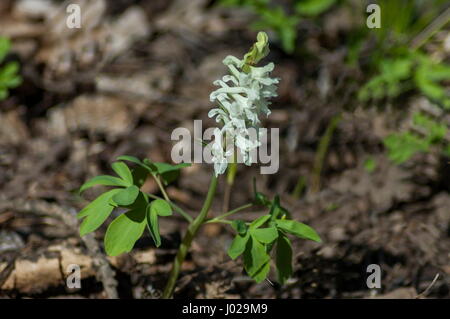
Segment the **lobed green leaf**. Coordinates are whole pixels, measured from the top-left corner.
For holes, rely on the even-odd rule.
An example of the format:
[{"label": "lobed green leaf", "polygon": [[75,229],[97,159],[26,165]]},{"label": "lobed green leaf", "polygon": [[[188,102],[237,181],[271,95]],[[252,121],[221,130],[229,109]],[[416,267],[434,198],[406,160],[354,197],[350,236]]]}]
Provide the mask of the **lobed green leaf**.
[{"label": "lobed green leaf", "polygon": [[314,229],[307,225],[296,221],[294,220],[276,220],[276,224],[278,228],[296,236],[300,238],[307,239],[318,242],[321,242],[321,239]]},{"label": "lobed green leaf", "polygon": [[270,256],[267,253],[264,245],[259,242],[250,235],[250,240],[248,240],[245,252],[244,253],[244,266],[247,273],[252,277],[257,274],[260,269],[270,260]]},{"label": "lobed green leaf", "polygon": [[107,218],[111,213],[115,206],[110,205],[110,201],[113,196],[118,193],[122,189],[114,189],[104,193],[98,197],[78,213],[77,216],[79,218],[84,218],[80,226],[80,236],[84,236],[86,234],[96,230]]},{"label": "lobed green leaf", "polygon": [[278,235],[278,230],[274,227],[270,227],[268,228],[262,228],[254,229],[250,230],[250,232],[253,238],[254,238],[260,242],[266,244],[272,243],[273,241],[277,239]]},{"label": "lobed green leaf", "polygon": [[112,169],[116,172],[118,176],[124,180],[127,184],[127,186],[129,186],[133,185],[133,178],[132,174],[130,170],[126,164],[122,162],[115,162],[111,165],[112,167]]},{"label": "lobed green leaf", "polygon": [[172,215],[172,208],[170,204],[165,200],[161,199],[157,199],[153,201],[152,201],[150,209],[155,211],[157,215],[162,216],[168,216]]},{"label": "lobed green leaf", "polygon": [[134,203],[137,198],[139,194],[139,189],[136,185],[132,185],[124,189],[122,189],[116,194],[112,197],[113,202],[120,206],[128,206]]},{"label": "lobed green leaf", "polygon": [[290,278],[293,272],[292,263],[292,248],[291,243],[288,237],[280,233],[277,241],[276,254],[276,264],[278,280],[282,286],[288,278]]},{"label": "lobed green leaf", "polygon": [[269,273],[270,269],[270,261],[269,259],[254,275],[253,273],[252,278],[258,283],[259,283],[265,280],[267,277]]},{"label": "lobed green leaf", "polygon": [[250,223],[249,228],[251,229],[255,229],[261,226],[269,220],[271,216],[269,215],[265,215],[258,218],[252,222]]},{"label": "lobed green leaf", "polygon": [[125,213],[117,217],[109,226],[105,235],[104,241],[106,253],[110,256],[116,256],[131,251],[137,241],[142,235],[146,225],[145,214],[145,209],[140,208],[136,208]]},{"label": "lobed green leaf", "polygon": [[126,182],[125,182],[121,179],[113,176],[105,175],[101,175],[93,178],[84,183],[80,188],[79,191],[81,193],[87,189],[97,185],[111,186],[126,187],[128,186]]},{"label": "lobed green leaf", "polygon": [[248,233],[244,235],[236,235],[236,236],[232,242],[229,249],[228,250],[228,254],[230,258],[234,260],[242,254],[243,254],[246,248],[247,243],[250,237]]},{"label": "lobed green leaf", "polygon": [[148,159],[146,162],[147,163],[142,162],[141,160],[136,157],[127,155],[122,155],[124,156],[120,156],[116,159],[119,160],[128,161],[139,165],[139,166],[144,168],[148,170],[150,172],[155,172],[156,170],[156,169]]},{"label": "lobed green leaf", "polygon": [[146,217],[147,223],[148,228],[152,238],[157,248],[161,245],[161,239],[159,231],[159,229],[158,214],[156,210],[152,209],[150,204],[147,209]]}]

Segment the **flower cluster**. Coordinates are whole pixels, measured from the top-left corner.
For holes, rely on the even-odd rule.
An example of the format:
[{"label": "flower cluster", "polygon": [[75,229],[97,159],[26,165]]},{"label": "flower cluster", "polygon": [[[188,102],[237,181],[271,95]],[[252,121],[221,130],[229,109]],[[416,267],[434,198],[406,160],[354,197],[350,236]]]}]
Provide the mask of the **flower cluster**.
[{"label": "flower cluster", "polygon": [[233,153],[234,146],[239,150],[246,165],[251,165],[252,160],[250,152],[255,149],[260,145],[259,138],[259,130],[257,136],[253,136],[249,130],[251,128],[258,130],[260,124],[259,115],[263,114],[267,116],[271,113],[268,106],[270,105],[269,98],[277,96],[276,90],[279,79],[270,77],[270,73],[274,68],[274,64],[270,63],[262,67],[256,67],[247,64],[245,59],[241,60],[233,56],[228,56],[222,62],[228,67],[230,74],[226,75],[220,80],[215,81],[214,84],[221,87],[211,93],[210,98],[211,102],[217,103],[217,107],[212,109],[209,113],[209,117],[215,117],[217,122],[223,123],[222,129],[216,129],[214,133],[215,140],[212,146],[212,151],[214,167],[216,176],[224,173],[228,165],[228,159]]}]

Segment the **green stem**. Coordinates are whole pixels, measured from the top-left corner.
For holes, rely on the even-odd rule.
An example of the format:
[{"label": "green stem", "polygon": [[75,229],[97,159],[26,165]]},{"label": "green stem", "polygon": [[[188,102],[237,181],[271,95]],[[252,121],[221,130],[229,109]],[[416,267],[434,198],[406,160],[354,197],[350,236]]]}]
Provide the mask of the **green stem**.
[{"label": "green stem", "polygon": [[297,199],[300,198],[300,197],[306,186],[306,180],[305,176],[300,176],[294,190],[292,194],[293,197]]},{"label": "green stem", "polygon": [[333,134],[339,123],[341,119],[341,114],[339,113],[333,117],[330,122],[324,134],[321,138],[319,144],[315,157],[312,177],[311,188],[311,193],[316,193],[320,190],[321,176],[323,166],[324,162]]},{"label": "green stem", "polygon": [[204,222],[207,217],[208,212],[212,204],[216,190],[217,186],[217,178],[213,172],[213,175],[209,187],[208,193],[202,208],[199,214],[189,226],[176,255],[169,277],[169,278],[163,293],[162,298],[165,299],[172,297],[174,291],[175,285],[179,275],[181,268],[182,263],[184,262],[185,258],[194,238],[196,235],[200,227]]},{"label": "green stem", "polygon": [[232,225],[232,221],[230,220],[210,220],[204,223],[206,224],[215,223],[219,223],[223,224]]},{"label": "green stem", "polygon": [[218,222],[231,215],[248,208],[252,207],[254,205],[251,203],[244,205],[230,211],[214,218],[209,220],[205,222],[205,224],[210,223],[214,223]]},{"label": "green stem", "polygon": [[222,212],[227,212],[229,209],[230,201],[231,197],[231,193],[235,178],[237,171],[237,148],[233,146],[233,160],[228,164],[227,173],[226,183],[225,188],[223,204],[222,208]]},{"label": "green stem", "polygon": [[167,194],[163,185],[162,184],[159,176],[154,176],[156,175],[152,174],[161,192],[162,193],[165,200],[170,202],[170,200]]},{"label": "green stem", "polygon": [[162,183],[161,182],[160,176],[155,176],[157,175],[152,174],[160,190],[163,195],[164,199],[172,205],[172,203],[175,209],[175,206],[177,210],[180,214],[181,215],[190,222],[194,221],[192,220],[194,219],[180,208],[173,204],[168,195]]},{"label": "green stem", "polygon": [[417,36],[413,39],[411,43],[411,47],[415,50],[419,49],[422,45],[423,45],[435,34],[442,28],[450,21],[450,7],[449,7],[441,14],[435,19]]}]

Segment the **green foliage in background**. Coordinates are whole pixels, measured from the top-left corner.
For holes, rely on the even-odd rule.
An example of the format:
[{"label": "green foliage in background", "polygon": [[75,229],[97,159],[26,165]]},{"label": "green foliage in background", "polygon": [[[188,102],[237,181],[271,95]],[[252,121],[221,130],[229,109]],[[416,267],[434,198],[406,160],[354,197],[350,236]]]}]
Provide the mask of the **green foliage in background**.
[{"label": "green foliage in background", "polygon": [[[388,100],[392,102],[394,107],[405,109],[405,99],[399,99],[407,93],[418,93],[426,97],[446,113],[450,108],[450,97],[449,90],[443,85],[450,80],[450,65],[442,61],[437,60],[425,52],[423,47],[432,37],[436,31],[448,24],[448,15],[443,14],[446,5],[446,1],[438,0],[423,1],[419,0],[378,0],[381,10],[381,29],[365,29],[360,34],[360,43],[354,46],[359,49],[363,47],[362,42],[374,39],[375,47],[370,51],[369,64],[362,67],[368,75],[368,80],[360,89],[358,93],[359,100],[365,103],[377,104],[384,103]],[[410,131],[393,133],[387,137],[384,141],[390,159],[399,164],[409,160],[415,153],[428,152],[433,145],[445,146],[446,125],[420,112],[415,112],[413,116],[413,124],[422,134]],[[428,33],[424,31],[434,22],[441,18],[440,13],[444,17],[443,21]],[[446,148],[440,147],[444,152]]]},{"label": "green foliage in background", "polygon": [[359,99],[365,102],[370,100],[377,101],[387,98],[392,99],[407,91],[416,90],[420,92],[434,102],[446,109],[450,109],[450,96],[442,85],[443,81],[450,80],[450,65],[433,61],[429,56],[417,51],[407,51],[392,58],[385,58],[380,61],[378,65],[378,71],[359,91]]},{"label": "green foliage in background", "polygon": [[408,131],[400,133],[394,133],[388,136],[383,142],[388,150],[388,156],[395,163],[400,164],[406,161],[418,152],[428,152],[433,145],[441,145],[445,144],[445,138],[448,129],[447,125],[443,124],[421,112],[416,112],[413,116],[413,125],[419,129],[422,134]]},{"label": "green foliage in background", "polygon": [[292,2],[292,6],[287,8],[284,7],[274,1],[266,0],[220,0],[220,4],[231,7],[240,7],[248,9],[257,15],[257,20],[252,24],[252,28],[258,30],[270,30],[276,33],[284,51],[289,54],[293,53],[296,47],[297,29],[299,22],[303,19],[316,17],[329,9],[337,0],[297,0]]},{"label": "green foliage in background", "polygon": [[[386,98],[394,98],[407,91],[417,90],[435,102],[446,108],[450,108],[450,98],[441,85],[442,81],[450,79],[450,66],[440,61],[433,60],[430,56],[423,52],[421,47],[430,39],[433,34],[421,34],[444,10],[445,2],[441,0],[378,0],[381,12],[381,28],[368,29],[364,25],[358,32],[359,38],[352,47],[360,50],[363,46],[360,42],[374,41],[374,46],[369,53],[369,63],[361,68],[370,75],[368,82],[360,88],[359,99],[365,102],[369,100],[376,101]],[[448,22],[448,18],[441,24],[441,28]]]},{"label": "green foliage in background", "polygon": [[377,164],[376,160],[372,157],[370,157],[366,159],[363,164],[365,170],[369,173],[373,173],[377,168]]},{"label": "green foliage in background", "polygon": [[9,90],[16,87],[20,85],[22,81],[20,76],[18,74],[19,68],[19,64],[16,62],[10,62],[3,65],[1,64],[4,62],[6,55],[10,52],[11,44],[9,40],[3,37],[0,37],[0,101],[6,99],[9,94]]},{"label": "green foliage in background", "polygon": [[[386,58],[381,61],[379,67],[379,73],[372,77],[359,91],[359,99],[366,102],[370,100],[375,102],[387,99],[393,99],[404,93],[416,90],[446,112],[450,107],[450,97],[447,89],[442,85],[443,81],[450,81],[450,66],[446,64],[435,62],[429,56],[417,51],[408,51],[394,58]],[[444,138],[447,132],[447,126],[421,112],[415,112],[413,116],[413,124],[422,134],[410,131],[393,133],[383,140],[388,153],[388,157],[394,162],[400,164],[408,160],[417,153],[429,152],[431,146],[444,145]]]}]

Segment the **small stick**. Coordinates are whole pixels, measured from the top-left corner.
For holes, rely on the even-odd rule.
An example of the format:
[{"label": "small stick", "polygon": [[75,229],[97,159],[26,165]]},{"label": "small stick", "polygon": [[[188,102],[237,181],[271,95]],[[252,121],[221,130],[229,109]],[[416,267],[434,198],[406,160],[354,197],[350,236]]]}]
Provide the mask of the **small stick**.
[{"label": "small stick", "polygon": [[437,273],[430,285],[420,294],[418,294],[415,298],[415,299],[419,299],[423,297],[426,297],[429,293],[432,287],[434,286],[436,282],[439,277],[439,273]]},{"label": "small stick", "polygon": [[450,7],[449,7],[440,15],[432,22],[421,32],[411,41],[411,46],[414,50],[419,48],[430,38],[438,31],[450,21]]}]

